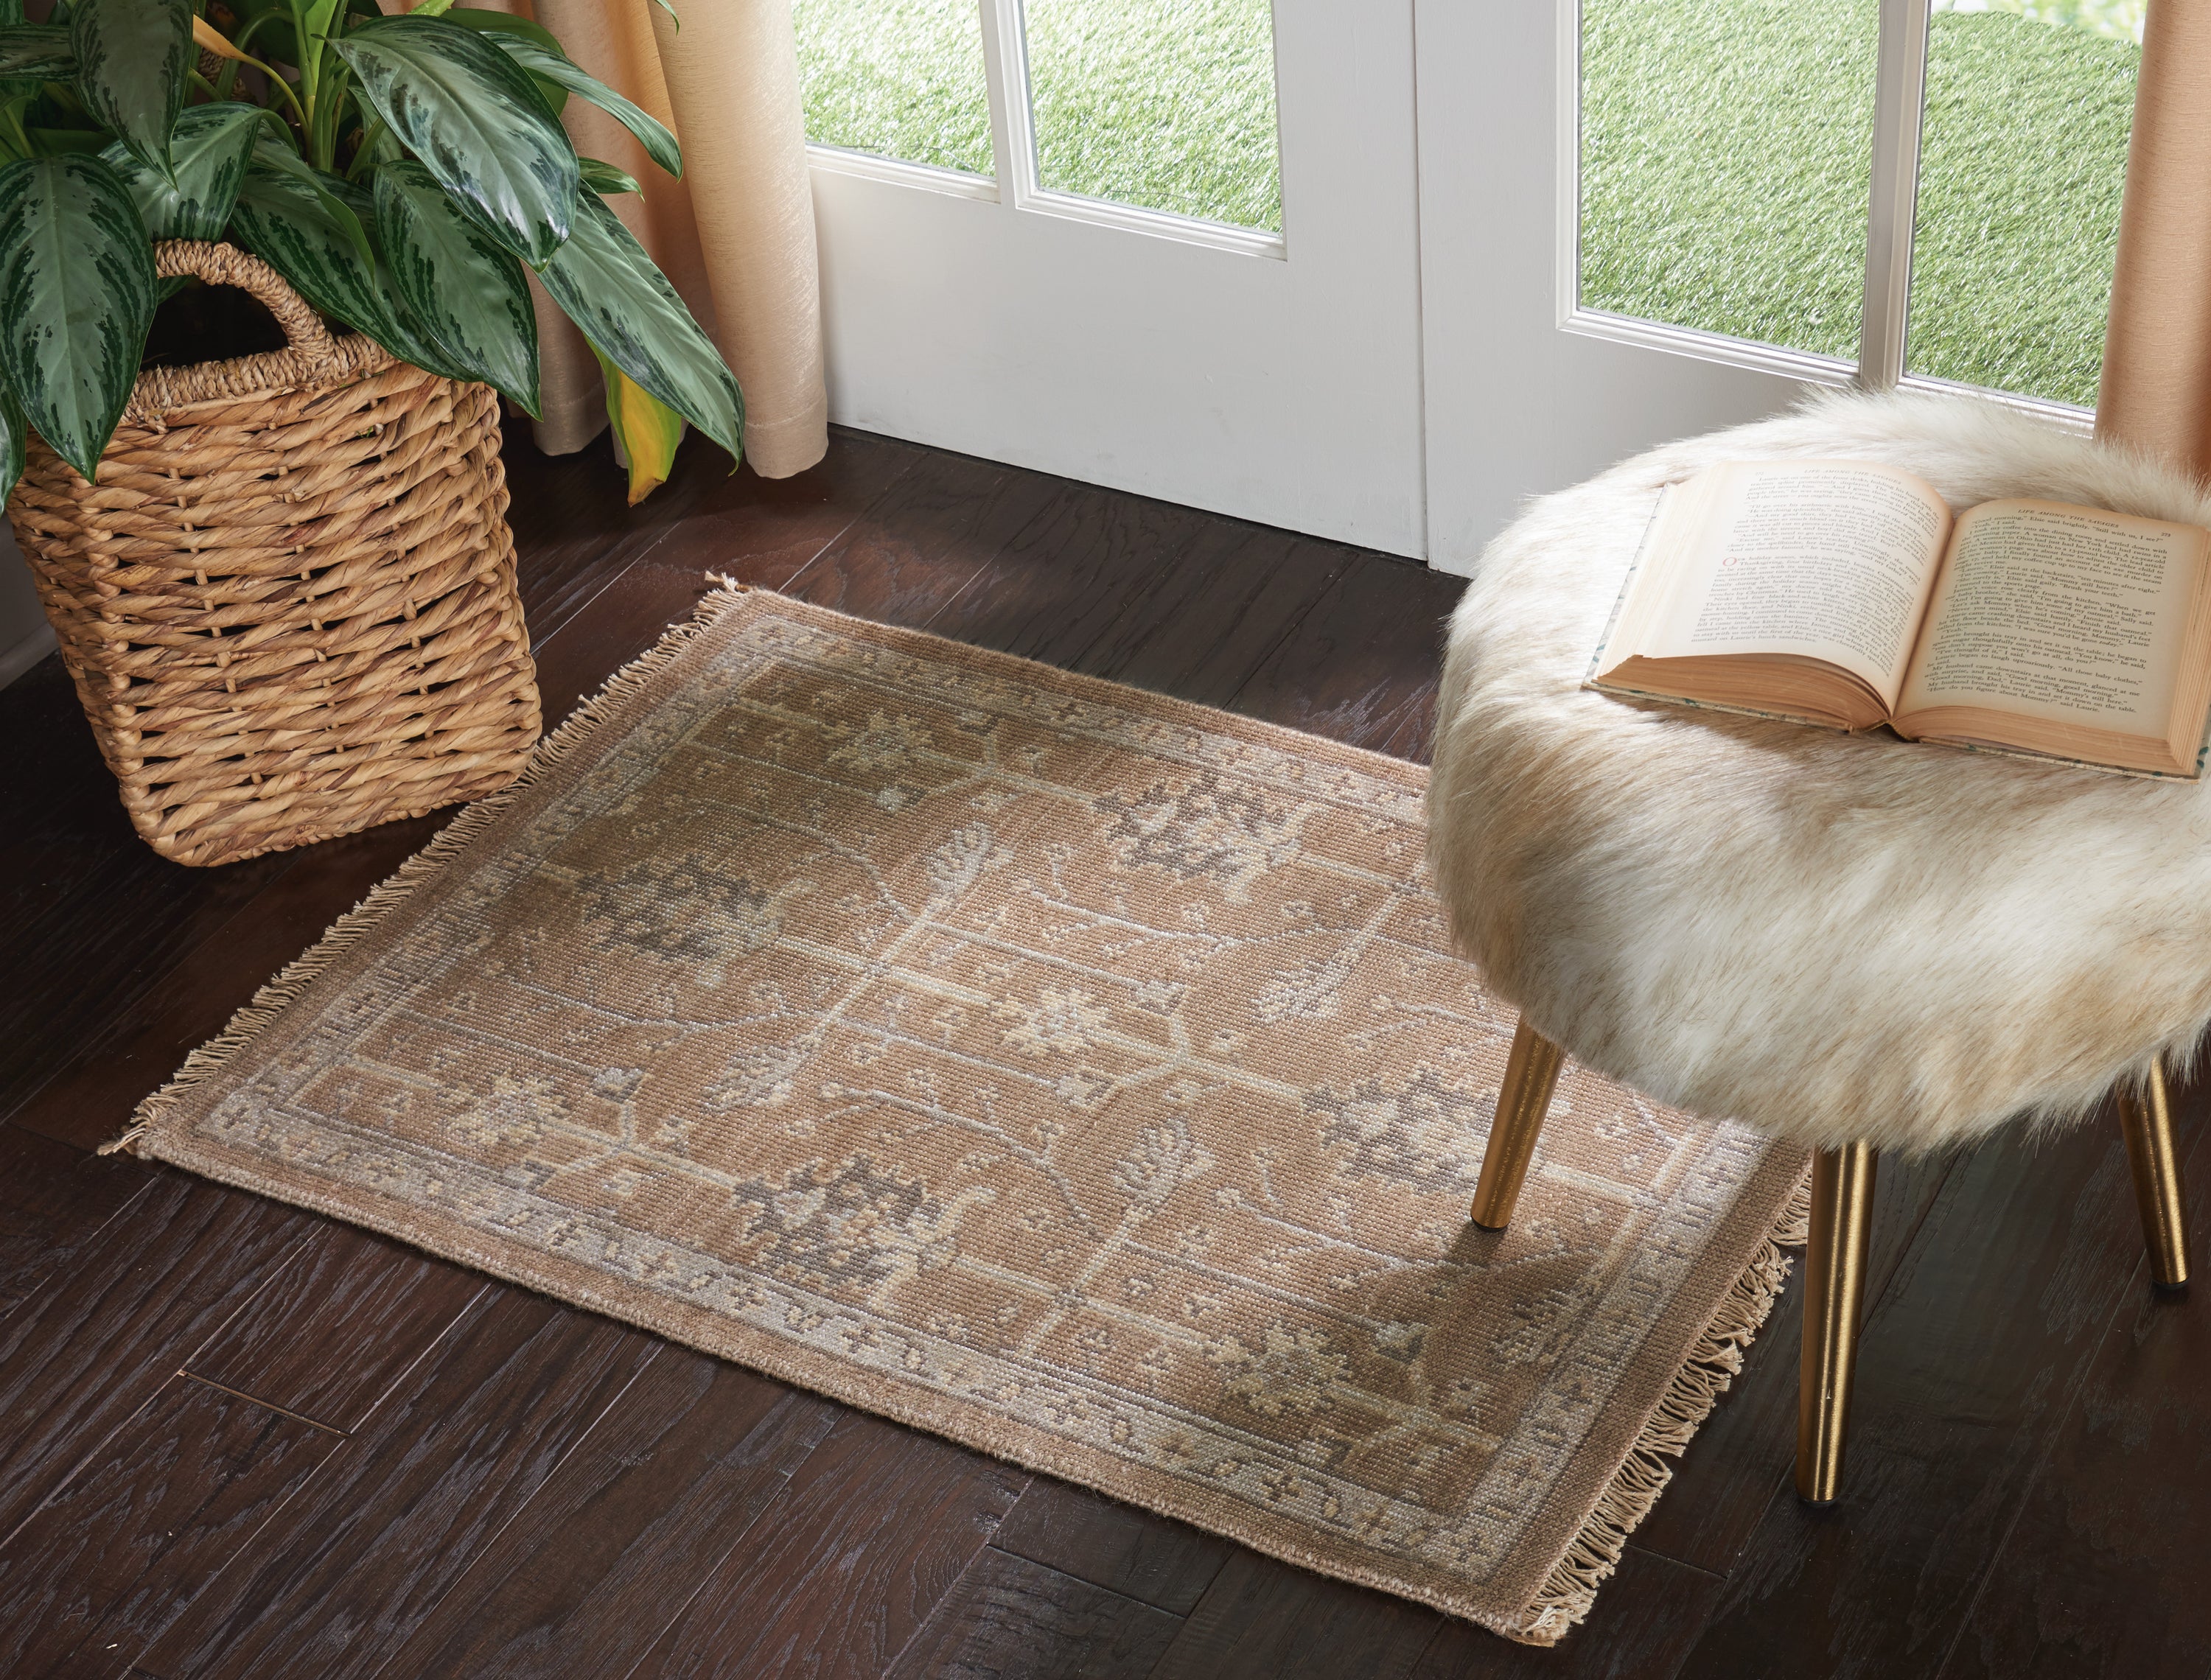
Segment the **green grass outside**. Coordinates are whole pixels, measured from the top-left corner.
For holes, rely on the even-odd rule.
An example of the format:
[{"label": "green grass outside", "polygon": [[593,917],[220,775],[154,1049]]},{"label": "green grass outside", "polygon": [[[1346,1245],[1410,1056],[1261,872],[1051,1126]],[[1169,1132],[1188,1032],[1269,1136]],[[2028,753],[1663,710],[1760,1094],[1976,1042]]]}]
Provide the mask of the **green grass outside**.
[{"label": "green grass outside", "polygon": [[817,142],[987,177],[994,172],[978,10],[973,0],[793,0],[809,136]]},{"label": "green grass outside", "polygon": [[[1849,358],[1856,354],[1863,272],[1877,8],[1874,0],[1585,0],[1581,300],[1586,306]],[[2089,406],[2094,400],[2139,48],[2130,38],[1992,11],[1940,13],[1932,20],[1908,365],[1916,372]]]},{"label": "green grass outside", "polygon": [[[1247,227],[1281,230],[1270,0],[1027,0],[1027,17],[1040,180],[1045,188]],[[993,172],[978,15],[973,0],[794,0],[809,136],[816,142],[986,176]]]}]

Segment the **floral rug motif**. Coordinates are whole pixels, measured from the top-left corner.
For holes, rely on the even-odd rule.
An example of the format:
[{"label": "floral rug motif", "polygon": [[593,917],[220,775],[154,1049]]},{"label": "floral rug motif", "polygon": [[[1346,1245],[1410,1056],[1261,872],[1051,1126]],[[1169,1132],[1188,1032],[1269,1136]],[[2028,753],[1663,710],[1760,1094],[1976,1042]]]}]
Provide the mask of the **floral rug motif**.
[{"label": "floral rug motif", "polygon": [[1511,1231],[1485,1234],[1466,1220],[1514,1018],[1451,951],[1423,868],[1423,769],[1245,719],[754,593],[723,592],[542,746],[523,784],[475,808],[276,982],[140,1111],[137,1150],[303,1205],[1315,1568],[1436,1604],[1522,1640],[1548,1644],[1580,1617],[1772,1302],[1804,1162],[1739,1127],[1669,1110],[1570,1065]]}]

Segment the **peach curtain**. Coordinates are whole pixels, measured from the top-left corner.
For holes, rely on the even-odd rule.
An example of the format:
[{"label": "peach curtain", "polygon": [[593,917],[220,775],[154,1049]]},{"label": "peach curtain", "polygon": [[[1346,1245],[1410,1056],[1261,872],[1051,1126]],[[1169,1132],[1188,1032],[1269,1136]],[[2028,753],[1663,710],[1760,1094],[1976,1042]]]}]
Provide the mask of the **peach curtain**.
[{"label": "peach curtain", "polygon": [[2097,414],[2098,435],[2153,449],[2211,478],[2211,6],[2202,0],[2149,0]]},{"label": "peach curtain", "polygon": [[[575,62],[666,123],[678,136],[687,167],[681,182],[663,174],[621,125],[579,98],[570,97],[563,118],[580,152],[624,168],[644,190],[609,201],[676,287],[735,370],[746,401],[746,457],[763,477],[786,477],[815,464],[826,452],[827,408],[823,366],[815,239],[790,0],[675,0],[681,24],[651,0],[477,0],[533,19],[554,33]],[[536,438],[549,454],[581,450],[606,423],[599,369],[583,338],[539,291],[543,408]]]}]

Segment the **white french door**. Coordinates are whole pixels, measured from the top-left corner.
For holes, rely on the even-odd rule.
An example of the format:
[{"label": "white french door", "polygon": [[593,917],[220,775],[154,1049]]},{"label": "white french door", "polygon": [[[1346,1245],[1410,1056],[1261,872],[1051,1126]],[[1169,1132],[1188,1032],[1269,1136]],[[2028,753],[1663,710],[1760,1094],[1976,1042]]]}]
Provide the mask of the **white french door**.
[{"label": "white french door", "polygon": [[1265,15],[1265,0],[798,0],[801,23],[843,12],[842,65],[856,45],[902,63],[893,18],[979,19],[968,131],[930,166],[816,147],[833,414],[849,423],[1466,569],[1519,505],[1657,442],[1777,412],[1812,384],[1905,384],[1978,392],[2084,426],[2093,402],[2144,0],[1274,0],[1270,44],[1279,106],[1279,228],[1217,225],[1067,188],[1065,154],[1142,147],[1235,96],[1195,72],[1171,106],[1106,84],[1070,139],[1062,82],[1072,73],[1112,83],[1112,20],[1136,18],[1162,37]]},{"label": "white french door", "polygon": [[[818,145],[812,149],[833,418],[875,431],[1408,555],[1425,554],[1418,218],[1411,0],[1275,0],[1271,42],[1279,140],[1280,229],[1230,226],[1056,187],[1055,149],[1095,142],[1097,134],[1039,133],[1039,104],[1069,125],[1051,76],[1096,69],[1055,65],[1033,21],[1057,21],[1042,0],[979,0],[990,147],[960,172]],[[1087,90],[1100,124],[1150,88]],[[843,57],[809,73],[840,74]],[[799,7],[803,45],[810,8]]]}]

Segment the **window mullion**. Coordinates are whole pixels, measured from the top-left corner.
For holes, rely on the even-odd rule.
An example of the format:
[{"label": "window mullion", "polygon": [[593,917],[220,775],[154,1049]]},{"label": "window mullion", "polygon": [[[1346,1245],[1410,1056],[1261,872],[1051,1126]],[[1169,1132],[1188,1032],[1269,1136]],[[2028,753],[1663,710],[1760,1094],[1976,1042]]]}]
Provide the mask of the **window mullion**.
[{"label": "window mullion", "polygon": [[1869,389],[1885,389],[1897,384],[1904,372],[1911,257],[1925,86],[1929,0],[1881,0],[1876,93],[1865,279],[1863,292],[1858,382]]},{"label": "window mullion", "polygon": [[995,166],[1003,203],[1025,206],[1035,191],[1035,147],[1021,0],[978,0],[981,17],[987,93],[990,104]]}]

